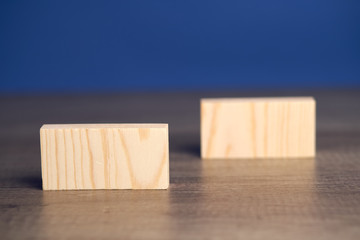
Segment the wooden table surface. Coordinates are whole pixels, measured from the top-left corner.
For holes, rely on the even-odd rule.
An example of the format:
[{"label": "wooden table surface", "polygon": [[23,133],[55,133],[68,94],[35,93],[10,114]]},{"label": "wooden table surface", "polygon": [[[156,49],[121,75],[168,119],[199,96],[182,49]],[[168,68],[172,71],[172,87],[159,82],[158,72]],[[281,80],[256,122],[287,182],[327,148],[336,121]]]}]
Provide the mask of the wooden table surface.
[{"label": "wooden table surface", "polygon": [[[0,96],[0,239],[240,239],[360,239],[360,90],[321,90],[322,91],[232,92],[145,93],[29,96]],[[169,190],[148,190],[42,191],[41,186],[39,139],[39,127],[45,123],[97,123],[103,122],[164,122],[170,125],[170,168],[171,184]],[[204,97],[292,96],[313,95],[317,101],[317,158],[311,159],[216,160],[200,161],[199,127],[199,98]]]}]

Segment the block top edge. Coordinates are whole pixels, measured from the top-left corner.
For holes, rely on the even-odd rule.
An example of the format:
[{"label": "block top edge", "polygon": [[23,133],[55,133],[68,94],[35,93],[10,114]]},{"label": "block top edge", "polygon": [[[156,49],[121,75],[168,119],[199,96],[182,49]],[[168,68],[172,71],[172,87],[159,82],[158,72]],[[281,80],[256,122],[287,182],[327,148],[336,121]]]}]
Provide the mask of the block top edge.
[{"label": "block top edge", "polygon": [[110,124],[106,124],[100,123],[102,124],[45,124],[40,128],[43,129],[70,129],[68,128],[75,129],[92,129],[113,128],[162,128],[168,128],[168,124],[160,123],[153,123],[149,124],[145,123],[136,123],[132,124],[126,123],[113,124],[115,123]]},{"label": "block top edge", "polygon": [[207,102],[211,103],[215,102],[296,102],[311,101],[311,102],[315,101],[314,97],[308,96],[304,96],[302,97],[263,97],[243,98],[203,98],[202,97],[201,102]]}]

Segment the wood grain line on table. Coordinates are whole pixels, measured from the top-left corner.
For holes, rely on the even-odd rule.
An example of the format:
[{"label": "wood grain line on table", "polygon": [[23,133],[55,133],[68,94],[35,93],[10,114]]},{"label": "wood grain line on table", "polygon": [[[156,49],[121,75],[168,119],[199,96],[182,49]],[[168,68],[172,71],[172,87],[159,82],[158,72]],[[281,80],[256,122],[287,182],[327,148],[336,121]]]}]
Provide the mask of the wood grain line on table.
[{"label": "wood grain line on table", "polygon": [[119,128],[118,131],[120,138],[121,144],[124,151],[126,161],[129,174],[130,178],[130,183],[131,181],[132,188],[139,188],[140,186],[140,185],[136,178],[134,174],[133,168],[131,163],[130,154],[127,147],[124,136],[123,135]]},{"label": "wood grain line on table", "polygon": [[257,156],[256,151],[257,151],[256,146],[256,127],[255,104],[253,101],[251,104],[250,102],[250,116],[251,116],[249,120],[250,120],[251,132],[250,137],[251,135],[252,141],[252,147],[253,157],[255,157]]},{"label": "wood grain line on table", "polygon": [[86,143],[87,143],[86,145],[88,150],[89,158],[89,176],[91,184],[93,189],[96,187],[95,182],[94,165],[93,153],[92,153],[90,145],[88,133],[89,129],[85,129]]},{"label": "wood grain line on table", "polygon": [[75,145],[73,136],[73,132],[72,129],[69,129],[70,134],[70,138],[72,146],[72,155],[73,165],[74,171],[73,169],[74,175],[73,173],[75,189],[77,189],[78,188],[77,183],[76,171],[75,154]]},{"label": "wood grain line on table", "polygon": [[53,130],[54,134],[53,133],[54,137],[54,143],[55,159],[56,167],[57,189],[60,189],[60,185],[59,172],[60,174],[59,166],[58,157],[59,159],[58,152],[58,148],[57,141],[56,130]]},{"label": "wood grain line on table", "polygon": [[213,107],[212,115],[210,125],[210,133],[207,145],[206,156],[207,157],[209,157],[212,149],[213,141],[214,137],[216,133],[216,121],[217,113],[220,107],[220,104],[216,103],[215,103]]},{"label": "wood grain line on table", "polygon": [[109,188],[110,184],[109,164],[108,157],[108,152],[106,149],[108,148],[107,139],[105,135],[105,129],[101,129],[100,131],[101,137],[101,142],[103,154],[104,164],[104,176],[105,188]]},{"label": "wood grain line on table", "polygon": [[270,103],[266,102],[264,104],[264,131],[263,129],[264,133],[264,157],[267,157],[268,155],[268,135],[269,135],[268,133],[269,129],[268,125],[269,127],[268,118],[269,120],[268,115],[268,104]]}]

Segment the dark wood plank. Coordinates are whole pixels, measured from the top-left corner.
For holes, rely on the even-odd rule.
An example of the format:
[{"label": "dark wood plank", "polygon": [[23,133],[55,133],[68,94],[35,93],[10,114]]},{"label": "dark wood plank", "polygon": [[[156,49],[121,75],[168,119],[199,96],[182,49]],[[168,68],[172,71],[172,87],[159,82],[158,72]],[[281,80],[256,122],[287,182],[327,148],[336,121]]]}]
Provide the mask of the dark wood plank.
[{"label": "dark wood plank", "polygon": [[[243,238],[248,239],[360,239],[360,89],[350,91],[242,92],[145,93],[100,95],[11,96],[0,96],[0,227],[1,239],[30,239],[35,238],[66,239],[209,239]],[[39,142],[39,128],[44,123],[86,123],[92,122],[168,122],[170,126],[170,155],[171,185],[169,190],[123,191],[41,191]],[[199,97],[288,96],[314,95],[317,100],[317,159],[305,159],[221,160],[201,161],[199,139]]]}]

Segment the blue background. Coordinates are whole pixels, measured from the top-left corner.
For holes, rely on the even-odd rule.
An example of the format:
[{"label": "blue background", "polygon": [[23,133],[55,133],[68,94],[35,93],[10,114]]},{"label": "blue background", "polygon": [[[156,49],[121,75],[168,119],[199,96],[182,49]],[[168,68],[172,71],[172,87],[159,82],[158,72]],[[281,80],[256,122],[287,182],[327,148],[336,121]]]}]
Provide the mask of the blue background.
[{"label": "blue background", "polygon": [[111,91],[213,89],[281,88],[348,87],[360,86],[360,1],[332,0],[270,1],[260,0],[243,1],[57,1],[0,1],[0,93],[21,92],[42,92]]}]

